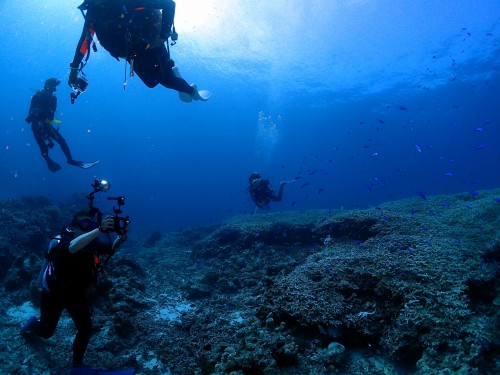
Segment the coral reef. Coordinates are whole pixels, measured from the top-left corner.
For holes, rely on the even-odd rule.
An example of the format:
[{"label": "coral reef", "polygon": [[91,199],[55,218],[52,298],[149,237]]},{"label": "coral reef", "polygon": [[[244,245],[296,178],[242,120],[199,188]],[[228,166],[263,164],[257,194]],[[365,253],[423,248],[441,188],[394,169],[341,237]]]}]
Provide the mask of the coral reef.
[{"label": "coral reef", "polygon": [[[500,189],[477,193],[419,198],[390,202],[371,209],[352,211],[330,211],[324,210],[239,216],[213,227],[191,229],[175,233],[153,233],[142,242],[129,243],[109,261],[99,288],[94,294],[94,332],[85,361],[97,367],[117,368],[134,366],[142,374],[489,374],[500,373],[500,264]],[[1,216],[0,249],[2,291],[0,339],[1,371],[14,374],[60,374],[68,365],[74,328],[70,319],[65,315],[53,339],[47,340],[25,340],[18,335],[19,324],[36,311],[38,294],[34,285],[45,247],[71,205],[58,209],[44,198],[34,198],[0,203]]]}]

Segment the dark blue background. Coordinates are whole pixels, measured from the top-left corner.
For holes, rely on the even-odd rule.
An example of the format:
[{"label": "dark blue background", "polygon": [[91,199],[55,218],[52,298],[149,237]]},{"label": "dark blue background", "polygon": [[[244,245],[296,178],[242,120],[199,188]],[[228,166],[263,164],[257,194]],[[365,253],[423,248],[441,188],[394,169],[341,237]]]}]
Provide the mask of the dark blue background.
[{"label": "dark blue background", "polygon": [[[286,187],[283,203],[274,203],[270,210],[337,209],[361,208],[400,198],[467,191],[500,187],[500,129],[500,49],[498,1],[482,1],[476,4],[465,1],[444,2],[344,1],[282,1],[258,3],[249,0],[231,1],[177,1],[176,27],[181,37],[171,53],[185,79],[213,92],[210,102],[186,104],[179,101],[177,93],[163,88],[147,89],[137,77],[128,79],[127,89],[123,91],[124,63],[115,61],[102,47],[92,56],[85,70],[91,84],[75,105],[70,105],[67,72],[84,21],[75,2],[5,0],[0,7],[4,39],[0,57],[1,102],[0,199],[42,194],[61,202],[75,193],[87,194],[94,177],[108,179],[113,185],[109,195],[126,195],[125,212],[131,216],[138,234],[157,229],[168,230],[214,223],[240,213],[254,213],[254,207],[246,193],[248,174],[257,169],[277,187],[279,181],[301,177]],[[40,156],[29,127],[24,121],[32,94],[52,75],[64,81],[58,89],[60,129],[77,160],[102,160],[95,168],[83,170],[66,165],[57,145],[51,154],[64,168],[51,174]],[[110,212],[109,201],[101,200],[96,204]]]}]

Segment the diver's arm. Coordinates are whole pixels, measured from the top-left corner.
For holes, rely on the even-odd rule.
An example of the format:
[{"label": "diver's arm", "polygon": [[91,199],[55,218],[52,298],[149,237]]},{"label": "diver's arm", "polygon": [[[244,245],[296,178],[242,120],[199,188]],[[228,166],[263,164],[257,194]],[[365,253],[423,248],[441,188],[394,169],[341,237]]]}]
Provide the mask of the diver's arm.
[{"label": "diver's arm", "polygon": [[93,241],[99,237],[101,233],[110,232],[114,227],[114,222],[113,217],[107,216],[102,222],[99,227],[89,232],[83,234],[74,239],[70,242],[69,249],[69,253],[75,253],[83,249]]},{"label": "diver's arm", "polygon": [[50,112],[49,120],[51,120],[52,121],[54,119],[55,113],[57,109],[57,98],[54,94],[51,99],[50,109],[49,114]]},{"label": "diver's arm", "polygon": [[70,68],[76,70],[78,69],[80,64],[85,56],[89,50],[92,41],[92,37],[94,33],[94,31],[91,24],[86,20],[84,24],[82,32],[76,48],[75,54],[73,60],[70,64]]},{"label": "diver's arm", "polygon": [[99,229],[100,228],[97,228],[81,235],[71,241],[68,249],[70,253],[75,253],[81,250],[91,243],[93,241],[98,238],[101,233]]},{"label": "diver's arm", "polygon": [[37,92],[32,96],[29,111],[29,113],[25,120],[28,123],[34,122],[36,115],[39,111],[37,108],[38,106],[37,102],[39,101],[39,95],[41,95]]}]

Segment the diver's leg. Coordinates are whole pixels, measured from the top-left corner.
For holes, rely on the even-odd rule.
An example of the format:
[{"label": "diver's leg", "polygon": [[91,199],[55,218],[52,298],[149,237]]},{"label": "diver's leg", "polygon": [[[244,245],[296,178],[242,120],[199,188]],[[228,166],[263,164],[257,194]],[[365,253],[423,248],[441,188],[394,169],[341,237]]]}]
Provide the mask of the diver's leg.
[{"label": "diver's leg", "polygon": [[32,124],[32,129],[34,137],[38,145],[41,152],[42,156],[45,160],[50,171],[55,172],[62,168],[48,156],[48,151],[49,149],[45,142],[44,135],[43,125],[35,123]]},{"label": "diver's leg", "polygon": [[48,156],[48,151],[49,149],[45,142],[45,140],[43,136],[43,131],[39,124],[33,123],[32,125],[32,129],[34,137],[38,145],[43,158],[49,157]]},{"label": "diver's leg", "polygon": [[42,291],[41,297],[40,310],[40,320],[37,326],[34,331],[37,335],[45,339],[50,338],[53,334],[56,328],[64,308],[63,304],[57,293],[52,292]]},{"label": "diver's leg", "polygon": [[68,163],[72,165],[76,165],[80,164],[72,158],[71,152],[67,143],[63,136],[60,134],[58,130],[52,127],[51,126],[52,131],[51,129],[50,135],[54,141],[55,141],[60,145],[61,149],[66,157]]},{"label": "diver's leg", "polygon": [[161,46],[144,52],[137,56],[134,61],[134,70],[144,83],[151,88],[159,84],[160,84],[167,88],[186,93],[191,96],[195,96],[195,88],[191,87],[181,76],[176,76],[172,70],[174,63],[170,58],[165,46]]},{"label": "diver's leg", "polygon": [[75,325],[77,330],[77,333],[73,342],[73,367],[77,367],[81,365],[90,339],[92,328],[92,324],[90,312],[90,307],[88,297],[85,290],[81,289],[82,290],[72,290],[71,293],[67,295],[68,299],[67,310]]}]

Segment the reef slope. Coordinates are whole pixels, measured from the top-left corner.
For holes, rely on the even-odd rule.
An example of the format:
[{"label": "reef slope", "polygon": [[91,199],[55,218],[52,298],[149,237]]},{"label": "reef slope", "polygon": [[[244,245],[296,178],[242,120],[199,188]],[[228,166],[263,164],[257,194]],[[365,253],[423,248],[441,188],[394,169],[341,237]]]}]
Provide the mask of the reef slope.
[{"label": "reef slope", "polygon": [[[174,233],[153,233],[149,239],[132,241],[109,262],[95,301],[94,333],[85,361],[97,367],[115,368],[135,366],[141,374],[493,374],[500,373],[499,265],[500,257],[500,189],[478,192],[394,201],[367,210],[286,212],[239,216],[211,228],[196,228]],[[36,310],[38,291],[35,282],[46,242],[70,207],[57,208],[45,199],[1,202],[0,271],[2,305],[0,309],[0,371],[13,374],[59,374],[68,366],[74,327],[65,315],[54,337],[49,340],[25,339],[18,336],[19,324]]]}]

